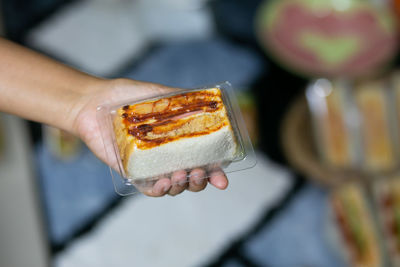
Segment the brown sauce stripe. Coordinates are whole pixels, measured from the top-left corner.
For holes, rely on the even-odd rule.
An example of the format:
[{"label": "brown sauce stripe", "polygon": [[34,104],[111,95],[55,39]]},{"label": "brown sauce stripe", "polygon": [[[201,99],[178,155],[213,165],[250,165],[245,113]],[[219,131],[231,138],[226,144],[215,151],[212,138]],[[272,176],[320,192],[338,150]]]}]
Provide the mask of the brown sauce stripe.
[{"label": "brown sauce stripe", "polygon": [[212,132],[220,130],[222,127],[226,126],[226,123],[223,123],[214,129],[209,129],[206,131],[199,132],[170,137],[166,137],[149,140],[150,139],[142,139],[141,137],[137,137],[138,140],[143,141],[137,145],[141,149],[147,149],[151,148],[174,141],[176,141],[180,139],[191,137],[196,137],[208,134]]},{"label": "brown sauce stripe", "polygon": [[[138,123],[143,122],[149,119],[154,119],[157,121],[165,120],[173,117],[185,114],[190,112],[203,110],[207,112],[216,111],[218,108],[218,101],[198,101],[198,102],[187,104],[182,104],[180,108],[175,110],[168,110],[160,112],[153,112],[145,114],[127,113],[123,113],[122,116],[125,120],[124,119],[125,126],[133,123]],[[154,102],[153,105],[154,107]]]}]

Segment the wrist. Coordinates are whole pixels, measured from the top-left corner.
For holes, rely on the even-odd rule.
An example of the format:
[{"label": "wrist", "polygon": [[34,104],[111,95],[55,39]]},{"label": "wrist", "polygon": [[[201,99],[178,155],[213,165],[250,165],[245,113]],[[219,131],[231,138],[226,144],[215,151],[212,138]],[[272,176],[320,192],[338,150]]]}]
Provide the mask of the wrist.
[{"label": "wrist", "polygon": [[91,77],[79,86],[75,86],[73,91],[74,95],[70,100],[68,106],[69,111],[66,115],[65,122],[65,130],[83,139],[81,128],[83,124],[89,124],[98,123],[95,121],[96,115],[96,110],[98,105],[100,104],[101,96],[109,90],[115,86],[115,79],[106,79]]},{"label": "wrist", "polygon": [[65,112],[63,113],[63,117],[57,119],[61,124],[55,126],[69,132],[77,136],[79,136],[76,125],[76,120],[80,113],[90,101],[97,91],[102,90],[107,82],[107,80],[87,75],[84,79],[81,79],[73,84],[69,85],[68,88],[67,97],[64,95],[63,99],[65,100]]}]

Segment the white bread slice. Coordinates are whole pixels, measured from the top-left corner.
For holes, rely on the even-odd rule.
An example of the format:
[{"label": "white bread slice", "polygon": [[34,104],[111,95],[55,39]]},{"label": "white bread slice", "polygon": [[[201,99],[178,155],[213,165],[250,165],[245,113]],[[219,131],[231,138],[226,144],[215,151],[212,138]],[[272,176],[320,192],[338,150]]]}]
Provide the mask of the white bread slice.
[{"label": "white bread slice", "polygon": [[219,89],[213,88],[178,95],[155,101],[151,101],[121,108],[117,112],[117,116],[114,121],[114,129],[121,158],[126,176],[132,180],[156,177],[165,174],[178,170],[203,166],[220,162],[229,162],[237,157],[238,145]]},{"label": "white bread slice", "polygon": [[135,149],[128,159],[126,170],[130,178],[147,178],[182,169],[186,169],[206,165],[222,161],[228,161],[233,160],[236,150],[236,145],[230,128],[226,126],[215,132],[197,137],[186,138],[158,146],[151,149]]}]

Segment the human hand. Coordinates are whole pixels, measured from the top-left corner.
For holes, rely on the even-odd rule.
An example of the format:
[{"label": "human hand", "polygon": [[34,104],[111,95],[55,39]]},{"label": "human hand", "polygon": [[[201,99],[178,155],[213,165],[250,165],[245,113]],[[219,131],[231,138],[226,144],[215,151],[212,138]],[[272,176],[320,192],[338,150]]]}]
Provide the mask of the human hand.
[{"label": "human hand", "polygon": [[[107,101],[118,102],[128,99],[140,99],[170,92],[178,89],[170,88],[160,85],[135,81],[127,79],[117,79],[107,80],[98,78],[70,67],[31,50],[4,39],[0,37],[0,111],[16,115],[26,119],[49,125],[71,132],[82,139],[97,157],[112,167],[116,168],[116,163],[107,159],[100,128],[97,122],[97,106]],[[180,193],[185,189],[196,192],[204,189],[207,184],[207,180],[203,178],[206,170],[196,169],[190,171],[190,177],[188,182],[183,183],[187,175],[184,171],[175,172],[170,178],[159,178],[149,189],[145,189],[143,193],[150,196],[161,196],[166,194],[175,195]],[[219,170],[209,173],[208,180],[211,184],[221,189],[225,189],[228,184],[227,178],[223,172]]]},{"label": "human hand", "polygon": [[[89,90],[85,90],[76,103],[72,106],[69,120],[73,122],[72,127],[72,132],[79,136],[86,144],[96,156],[113,168],[117,170],[117,163],[109,160],[106,154],[101,134],[101,130],[97,122],[96,111],[98,105],[107,101],[111,101],[117,103],[127,99],[142,99],[160,94],[164,94],[175,91],[180,89],[167,87],[157,84],[136,81],[128,79],[115,79],[113,80],[100,80],[93,86]],[[156,182],[148,186],[138,186],[141,191],[146,195],[154,197],[164,196],[166,194],[174,196],[186,190],[197,192],[202,190],[206,187],[208,182],[219,189],[225,189],[228,185],[228,181],[223,171],[219,169],[207,172],[205,169],[197,168],[187,172],[184,170],[176,171],[169,177],[159,177]]]}]

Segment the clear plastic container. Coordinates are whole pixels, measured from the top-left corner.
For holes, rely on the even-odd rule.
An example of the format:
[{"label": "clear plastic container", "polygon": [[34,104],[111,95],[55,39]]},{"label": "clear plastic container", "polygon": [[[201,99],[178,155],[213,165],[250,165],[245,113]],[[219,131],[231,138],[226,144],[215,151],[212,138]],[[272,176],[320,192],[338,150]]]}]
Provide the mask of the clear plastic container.
[{"label": "clear plastic container", "polygon": [[318,152],[325,163],[334,168],[349,169],[360,164],[358,149],[358,142],[354,134],[358,126],[359,121],[358,114],[351,103],[352,98],[348,83],[344,81],[332,81],[325,79],[319,79],[309,84],[306,91],[306,95],[312,117],[312,124],[314,132],[314,138],[317,145]]},{"label": "clear plastic container", "polygon": [[151,189],[158,180],[168,178],[173,186],[176,182],[171,179],[175,173],[186,173],[186,179],[179,180],[179,184],[189,182],[191,171],[198,168],[202,169],[203,176],[195,179],[207,179],[213,171],[222,171],[228,173],[255,167],[256,161],[255,154],[233,90],[229,82],[219,84],[195,89],[179,90],[173,93],[153,97],[145,99],[128,99],[121,103],[109,103],[101,104],[97,109],[97,116],[108,161],[112,164],[110,168],[116,192],[121,195],[128,195],[139,191],[143,192]]},{"label": "clear plastic container", "polygon": [[359,138],[362,142],[361,152],[360,154],[363,162],[362,169],[371,174],[381,173],[393,171],[398,167],[399,157],[397,142],[397,123],[395,112],[395,103],[392,95],[394,91],[386,79],[376,79],[355,83],[353,91],[356,107],[360,115],[360,127],[358,132]]}]

